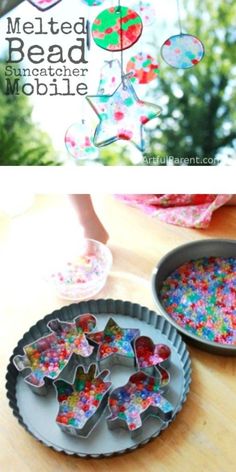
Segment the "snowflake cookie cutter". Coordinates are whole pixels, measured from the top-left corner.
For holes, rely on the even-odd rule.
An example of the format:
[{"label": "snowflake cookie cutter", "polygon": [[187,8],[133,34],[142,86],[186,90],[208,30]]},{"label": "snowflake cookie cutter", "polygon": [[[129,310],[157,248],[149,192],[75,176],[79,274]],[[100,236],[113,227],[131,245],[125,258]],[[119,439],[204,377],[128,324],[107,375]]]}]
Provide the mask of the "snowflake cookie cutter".
[{"label": "snowflake cookie cutter", "polygon": [[75,436],[86,438],[89,436],[100,420],[107,406],[107,400],[112,383],[108,380],[110,373],[108,369],[98,372],[96,364],[90,364],[87,370],[81,365],[77,365],[72,382],[67,381],[62,378],[55,380],[53,383],[57,393],[57,400],[59,404],[59,408],[56,420],[57,424],[63,432]]},{"label": "snowflake cookie cutter", "polygon": [[24,355],[16,355],[12,361],[19,372],[23,372],[25,381],[34,392],[41,395],[46,395],[50,384],[57,379],[60,374],[67,365],[73,354],[77,357],[77,362],[86,365],[91,363],[90,355],[93,353],[94,347],[90,345],[85,335],[93,330],[97,323],[96,317],[90,313],[86,313],[75,318],[72,322],[62,321],[58,319],[54,319],[48,322],[47,326],[51,332],[46,335],[23,347]]}]

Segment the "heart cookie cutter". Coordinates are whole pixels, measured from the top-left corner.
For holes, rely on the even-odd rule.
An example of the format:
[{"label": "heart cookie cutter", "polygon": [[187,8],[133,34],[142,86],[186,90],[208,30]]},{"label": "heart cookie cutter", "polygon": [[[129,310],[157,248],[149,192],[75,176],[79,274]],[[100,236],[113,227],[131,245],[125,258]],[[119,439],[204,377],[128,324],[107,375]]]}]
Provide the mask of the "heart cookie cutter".
[{"label": "heart cookie cutter", "polygon": [[167,345],[163,344],[154,344],[151,338],[147,336],[141,336],[135,339],[135,352],[137,365],[138,369],[143,371],[153,376],[158,378],[162,387],[166,386],[170,382],[170,377],[169,372],[164,368],[170,366],[171,350]]}]

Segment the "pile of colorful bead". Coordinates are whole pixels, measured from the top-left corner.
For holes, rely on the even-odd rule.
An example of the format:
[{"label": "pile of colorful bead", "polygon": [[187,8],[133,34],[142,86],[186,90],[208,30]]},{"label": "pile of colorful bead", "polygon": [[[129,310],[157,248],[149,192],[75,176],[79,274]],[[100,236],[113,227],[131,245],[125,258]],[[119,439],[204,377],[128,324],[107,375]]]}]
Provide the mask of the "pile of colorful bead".
[{"label": "pile of colorful bead", "polygon": [[110,419],[114,420],[119,419],[125,421],[130,431],[133,431],[141,427],[142,423],[141,414],[145,412],[149,407],[153,406],[161,409],[165,413],[170,413],[173,409],[171,404],[161,396],[159,382],[154,377],[146,375],[142,372],[138,372],[131,376],[129,382],[123,387],[119,387],[112,392],[109,398],[109,405],[112,415]]},{"label": "pile of colorful bead", "polygon": [[111,317],[107,323],[103,331],[89,334],[88,337],[89,339],[99,345],[97,360],[100,361],[116,353],[127,358],[134,358],[134,351],[131,343],[140,333],[138,329],[133,329],[121,328]]},{"label": "pile of colorful bead", "polygon": [[220,257],[204,257],[184,264],[173,272],[164,282],[161,292],[161,297],[163,305],[168,314],[183,328],[190,333],[209,341],[223,344],[236,345],[236,258],[230,257],[226,258]]},{"label": "pile of colorful bead", "polygon": [[56,420],[59,425],[73,426],[79,430],[85,426],[87,422],[96,412],[105,394],[111,386],[110,382],[104,382],[101,377],[91,378],[91,376],[78,371],[74,384],[72,385],[61,380],[55,382],[58,394],[59,410]]},{"label": "pile of colorful bead", "polygon": [[130,343],[133,338],[129,333],[125,334],[126,335],[122,337],[122,336],[116,329],[112,329],[110,333],[106,335],[104,339],[104,343],[100,345],[100,358],[104,358],[113,353],[118,352],[127,356],[133,357],[133,351],[130,347]]},{"label": "pile of colorful bead", "polygon": [[67,262],[64,268],[56,273],[52,273],[52,278],[59,283],[68,284],[88,283],[88,282],[92,281],[103,274],[103,269],[102,260],[97,257],[99,256],[91,255],[82,256],[78,259],[76,263],[71,262]]},{"label": "pile of colorful bead", "polygon": [[150,345],[146,342],[145,344],[143,341],[142,345],[139,341],[139,337],[136,343],[136,353],[138,361],[138,364],[140,368],[146,368],[148,367],[157,365],[166,360],[170,357],[170,351],[169,347],[165,345],[161,345],[153,346],[153,350]]},{"label": "pile of colorful bead", "polygon": [[51,279],[60,295],[66,298],[73,299],[85,298],[90,295],[89,290],[98,284],[98,288],[103,279],[105,283],[106,269],[107,265],[103,254],[91,254],[89,255],[85,255],[77,258],[75,262],[68,262],[58,271],[51,274]]},{"label": "pile of colorful bead", "polygon": [[89,344],[81,328],[78,327],[71,323],[62,323],[61,325],[62,329],[57,332],[36,341],[30,345],[25,347],[25,351],[30,363],[31,373],[29,377],[27,378],[30,383],[34,385],[42,385],[44,376],[54,380],[64,368],[72,352],[79,354],[87,358],[92,353],[93,349]]}]

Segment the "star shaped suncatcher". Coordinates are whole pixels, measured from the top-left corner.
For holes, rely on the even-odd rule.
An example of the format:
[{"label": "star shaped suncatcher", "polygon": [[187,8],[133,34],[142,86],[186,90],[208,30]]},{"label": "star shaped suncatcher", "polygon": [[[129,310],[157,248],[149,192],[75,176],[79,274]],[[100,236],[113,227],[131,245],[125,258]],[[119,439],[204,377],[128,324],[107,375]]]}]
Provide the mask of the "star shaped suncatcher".
[{"label": "star shaped suncatcher", "polygon": [[135,360],[135,356],[134,351],[132,346],[132,342],[141,332],[137,329],[121,328],[111,317],[107,323],[103,331],[98,332],[94,333],[90,333],[87,335],[88,339],[98,345],[97,360],[99,362],[107,361],[115,364],[118,357],[119,363],[125,362],[123,363],[128,364],[134,365]]},{"label": "star shaped suncatcher", "polygon": [[143,126],[151,120],[155,118],[161,113],[162,109],[157,105],[140,100],[137,96],[128,75],[124,75],[121,83],[112,95],[103,95],[87,96],[86,98],[98,116],[100,121],[95,131],[94,142],[95,146],[100,147],[108,145],[118,140],[124,140],[131,141],[140,151],[144,152],[145,144],[143,134]]}]

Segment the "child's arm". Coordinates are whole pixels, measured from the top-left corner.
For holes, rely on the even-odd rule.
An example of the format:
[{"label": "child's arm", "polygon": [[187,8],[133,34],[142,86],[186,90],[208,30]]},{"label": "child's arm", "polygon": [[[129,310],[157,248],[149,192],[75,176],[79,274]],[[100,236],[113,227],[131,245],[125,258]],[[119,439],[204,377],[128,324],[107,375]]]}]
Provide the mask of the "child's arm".
[{"label": "child's arm", "polygon": [[98,217],[94,209],[92,201],[91,196],[87,194],[73,194],[69,196],[75,209],[80,223],[84,229],[84,237],[94,239],[103,243],[106,243],[109,237],[107,232]]}]

